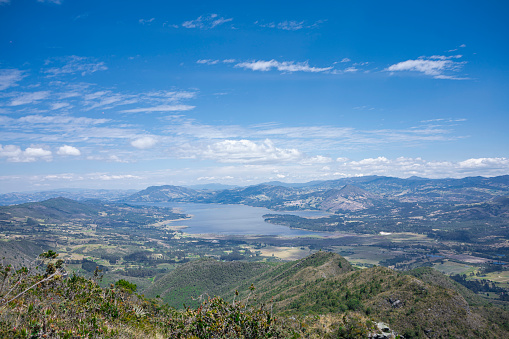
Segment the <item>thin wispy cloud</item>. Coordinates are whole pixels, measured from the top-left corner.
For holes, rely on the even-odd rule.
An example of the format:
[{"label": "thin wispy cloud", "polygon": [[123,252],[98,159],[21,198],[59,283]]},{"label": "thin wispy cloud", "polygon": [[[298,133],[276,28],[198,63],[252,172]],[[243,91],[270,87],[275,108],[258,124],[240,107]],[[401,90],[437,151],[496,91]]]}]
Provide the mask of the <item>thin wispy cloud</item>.
[{"label": "thin wispy cloud", "polygon": [[62,4],[63,0],[37,0],[37,2],[44,3],[48,3],[55,4],[59,5]]},{"label": "thin wispy cloud", "polygon": [[463,61],[454,61],[454,59],[458,59],[462,57],[461,55],[450,56],[435,55],[428,57],[420,57],[414,60],[407,60],[391,65],[384,70],[394,73],[395,72],[418,72],[436,79],[466,80],[469,78],[456,76],[453,72],[458,72],[467,63]]},{"label": "thin wispy cloud", "polygon": [[83,76],[99,71],[104,71],[108,69],[104,62],[97,61],[95,58],[82,57],[74,55],[62,58],[54,58],[46,60],[45,65],[47,66],[56,64],[61,66],[46,68],[43,72],[49,75],[47,76],[53,77],[62,75],[75,74],[77,73]]},{"label": "thin wispy cloud", "polygon": [[298,21],[296,20],[286,20],[279,22],[271,22],[267,23],[262,21],[255,21],[254,24],[260,27],[267,28],[273,28],[288,31],[296,31],[300,30],[305,29],[315,28],[326,22],[328,20],[318,20],[312,23],[309,23],[305,20]]},{"label": "thin wispy cloud", "polygon": [[334,67],[316,67],[310,66],[308,62],[304,62],[286,61],[280,62],[272,59],[267,61],[263,60],[245,62],[237,63],[234,67],[239,68],[249,69],[255,71],[260,71],[264,72],[272,70],[277,70],[281,72],[310,72],[314,73],[321,72],[325,72],[330,70]]},{"label": "thin wispy cloud", "polygon": [[11,106],[17,106],[31,104],[35,103],[47,98],[50,94],[50,92],[48,91],[36,91],[38,92],[24,93],[16,93],[11,100],[8,105]]},{"label": "thin wispy cloud", "polygon": [[172,112],[187,111],[191,110],[195,108],[195,106],[187,105],[161,105],[157,106],[149,107],[130,109],[122,110],[119,112],[124,113],[137,113],[164,112]]},{"label": "thin wispy cloud", "polygon": [[58,110],[64,108],[68,108],[72,107],[69,103],[63,102],[56,102],[51,104],[51,110]]},{"label": "thin wispy cloud", "polygon": [[[322,67],[310,66],[308,61],[303,62],[293,61],[278,61],[273,59],[269,60],[259,60],[238,62],[234,59],[226,59],[222,60],[216,59],[200,59],[196,61],[197,64],[206,65],[230,64],[234,64],[233,67],[236,68],[249,69],[247,70],[266,72],[276,70],[285,73],[301,72],[320,73],[340,74],[353,73],[361,70],[354,66],[356,65],[342,69],[334,69],[334,66]],[[361,63],[364,65],[368,63]]]},{"label": "thin wispy cloud", "polygon": [[199,59],[201,60],[197,60],[196,63],[200,64],[213,65],[217,64],[221,61],[219,60],[203,59]]},{"label": "thin wispy cloud", "polygon": [[194,28],[201,29],[211,29],[223,24],[233,21],[233,18],[229,18],[219,17],[218,14],[212,14],[208,15],[204,15],[200,16],[196,19],[183,22],[181,26],[190,29]]},{"label": "thin wispy cloud", "polygon": [[0,69],[0,90],[4,90],[11,87],[17,86],[17,83],[27,76],[26,73],[20,70],[16,69]]},{"label": "thin wispy cloud", "polygon": [[303,28],[304,28],[304,21],[296,22],[298,21],[284,21],[280,23],[278,23],[277,28],[279,29],[292,31],[299,30]]},{"label": "thin wispy cloud", "polygon": [[149,24],[155,21],[155,18],[151,18],[149,19],[139,19],[139,21],[138,22],[143,25],[148,24]]}]

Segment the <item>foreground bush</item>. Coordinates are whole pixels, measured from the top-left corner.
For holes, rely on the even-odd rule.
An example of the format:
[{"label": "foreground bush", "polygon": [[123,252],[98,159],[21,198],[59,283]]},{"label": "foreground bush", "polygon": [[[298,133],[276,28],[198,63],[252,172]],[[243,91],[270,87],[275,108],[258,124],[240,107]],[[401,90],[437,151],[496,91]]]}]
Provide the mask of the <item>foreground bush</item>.
[{"label": "foreground bush", "polygon": [[[200,338],[358,338],[365,337],[372,326],[358,316],[333,315],[305,317],[277,317],[272,314],[272,307],[263,305],[252,306],[245,302],[227,302],[219,297],[209,298],[196,309],[189,308],[179,311],[161,303],[160,299],[147,299],[143,296],[135,293],[136,286],[122,279],[108,288],[101,288],[95,280],[75,275],[68,276],[62,261],[56,259],[58,255],[51,250],[40,256],[31,268],[23,267],[16,270],[10,266],[0,265],[0,338]],[[249,288],[254,293],[254,285]]]},{"label": "foreground bush", "polygon": [[[248,307],[241,303],[231,304],[218,297],[210,299],[197,308],[178,311],[133,293],[121,283],[105,289],[100,287],[94,280],[74,275],[66,280],[62,275],[38,284],[45,276],[35,275],[26,278],[16,286],[16,290],[25,291],[21,296],[0,306],[0,338],[75,338],[79,337],[96,338],[129,338],[150,337],[185,338],[193,337],[200,338],[285,338],[290,336],[290,330],[284,326],[265,309]],[[36,284],[34,288],[26,290],[31,286]]]}]

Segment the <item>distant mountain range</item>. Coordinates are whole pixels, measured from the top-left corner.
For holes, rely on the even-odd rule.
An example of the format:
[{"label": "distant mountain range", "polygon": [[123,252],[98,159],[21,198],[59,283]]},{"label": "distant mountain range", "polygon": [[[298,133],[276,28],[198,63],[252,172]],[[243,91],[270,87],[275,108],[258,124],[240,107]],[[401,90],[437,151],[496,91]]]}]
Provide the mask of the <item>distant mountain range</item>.
[{"label": "distant mountain range", "polygon": [[190,187],[168,185],[160,186],[152,186],[137,192],[133,190],[66,190],[0,194],[0,205],[8,205],[40,201],[58,197],[63,197],[79,201],[90,199],[99,199],[105,201],[144,202],[182,202],[205,203],[242,204],[253,206],[264,207],[276,210],[299,210],[306,209],[327,211],[332,213],[341,212],[353,212],[376,208],[398,208],[402,204],[418,206],[424,204],[467,204],[482,203],[498,197],[509,196],[509,175],[489,178],[483,177],[468,177],[461,179],[431,179],[412,177],[405,179],[381,176],[356,177],[333,180],[291,184],[276,181],[245,187],[222,186],[218,184]]},{"label": "distant mountain range", "polygon": [[243,204],[270,208],[276,210],[289,210],[312,209],[333,212],[350,211],[357,211],[375,207],[387,207],[398,203],[425,204],[462,204],[481,203],[500,196],[509,195],[509,176],[501,176],[492,178],[476,177],[471,177],[460,179],[430,179],[414,177],[403,179],[391,177],[368,176],[316,182],[311,182],[307,184],[285,184],[278,182],[274,182],[245,187],[217,190],[199,190],[176,186],[153,186],[125,198],[128,202],[188,202],[211,203]]},{"label": "distant mountain range", "polygon": [[53,198],[62,197],[74,200],[80,201],[92,199],[99,199],[105,201],[115,201],[129,196],[136,192],[136,190],[122,190],[92,189],[68,189],[64,190],[52,190],[46,191],[24,192],[16,192],[0,194],[0,206],[19,204],[30,202],[37,202],[47,200]]}]

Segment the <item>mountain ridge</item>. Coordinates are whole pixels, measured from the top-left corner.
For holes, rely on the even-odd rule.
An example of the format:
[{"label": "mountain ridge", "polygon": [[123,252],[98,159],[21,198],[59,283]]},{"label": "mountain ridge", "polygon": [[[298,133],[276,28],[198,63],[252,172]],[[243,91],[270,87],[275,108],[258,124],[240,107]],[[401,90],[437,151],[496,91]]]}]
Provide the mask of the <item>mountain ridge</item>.
[{"label": "mountain ridge", "polygon": [[[159,289],[145,292],[149,297],[162,292],[161,296],[176,296],[189,290],[186,286],[192,285],[196,278],[185,275],[191,270],[202,273],[200,280],[203,290],[196,289],[189,303],[198,303],[200,296],[208,295],[217,280],[221,282],[222,297],[230,300],[250,298],[261,304],[271,304],[274,312],[291,315],[335,314],[349,312],[357,312],[388,323],[393,329],[406,337],[445,337],[451,335],[457,337],[502,337],[508,333],[491,319],[483,303],[442,274],[435,271],[429,272],[410,272],[402,274],[383,267],[374,267],[357,271],[342,257],[335,253],[319,251],[305,258],[273,266],[257,263],[257,272],[242,278],[242,274],[228,281],[221,272],[233,267],[231,263],[217,262],[213,263],[209,260],[190,262],[183,268],[170,272],[167,276],[180,276],[179,285],[172,284],[165,286],[173,292],[164,291],[165,281],[162,277],[158,282]],[[509,321],[509,313],[497,309],[496,313],[504,319]],[[247,271],[252,263],[243,263],[242,272]],[[201,270],[204,264],[215,269]],[[470,303],[465,299],[464,294],[470,298]],[[419,275],[426,280],[419,279]]]}]

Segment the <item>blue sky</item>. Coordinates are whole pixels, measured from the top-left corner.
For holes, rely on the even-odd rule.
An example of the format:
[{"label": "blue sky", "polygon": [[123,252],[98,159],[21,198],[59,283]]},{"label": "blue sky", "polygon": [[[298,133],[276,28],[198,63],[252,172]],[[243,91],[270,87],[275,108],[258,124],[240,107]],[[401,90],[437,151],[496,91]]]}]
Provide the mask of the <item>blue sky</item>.
[{"label": "blue sky", "polygon": [[416,175],[430,178],[509,175],[508,59],[509,5],[507,1],[270,1],[170,1],[0,0],[0,192],[78,187],[97,188],[137,188],[165,184],[184,185],[214,183],[245,185],[274,180],[300,182],[374,174],[402,177]]}]

